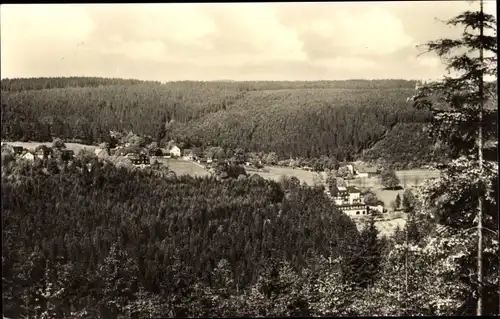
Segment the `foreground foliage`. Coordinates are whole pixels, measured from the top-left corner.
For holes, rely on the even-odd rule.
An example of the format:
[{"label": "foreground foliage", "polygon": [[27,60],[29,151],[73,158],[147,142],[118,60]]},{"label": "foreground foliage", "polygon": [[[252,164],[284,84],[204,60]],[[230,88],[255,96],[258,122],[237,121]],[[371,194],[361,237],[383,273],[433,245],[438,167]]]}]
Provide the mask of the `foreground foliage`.
[{"label": "foreground foliage", "polygon": [[[24,311],[48,310],[47,305],[53,297],[63,303],[56,303],[58,311],[68,314],[71,309],[89,309],[120,313],[131,307],[139,292],[176,305],[190,304],[190,295],[196,293],[196,284],[212,287],[215,279],[211,274],[222,259],[228,260],[232,274],[232,289],[241,289],[256,281],[272,260],[289,262],[292,267],[300,269],[308,264],[308,260],[316,255],[342,256],[348,253],[347,247],[357,236],[355,225],[348,217],[336,211],[319,190],[298,186],[284,191],[277,183],[258,178],[229,179],[221,182],[212,177],[196,178],[186,176],[166,178],[149,169],[143,170],[123,168],[88,157],[83,157],[68,165],[52,162],[29,164],[20,159],[3,167],[2,188],[2,215],[5,238],[3,250],[4,297],[7,313],[18,315]],[[39,292],[40,288],[52,297],[43,297]],[[48,290],[47,279],[56,291]],[[24,304],[30,305],[28,310],[21,310]]]},{"label": "foreground foliage", "polygon": [[[477,315],[500,313],[499,261],[498,166],[497,160],[498,144],[498,111],[490,107],[487,101],[494,101],[497,93],[496,86],[485,81],[486,76],[497,76],[497,54],[496,17],[484,13],[482,0],[475,11],[466,11],[445,23],[449,25],[463,27],[462,37],[458,39],[441,39],[425,44],[428,50],[437,54],[445,63],[449,72],[442,80],[421,85],[413,98],[417,107],[430,110],[433,115],[432,124],[429,129],[429,133],[448,145],[452,161],[445,163],[441,178],[428,184],[422,189],[423,209],[438,222],[448,227],[452,235],[462,238],[457,258],[460,271],[456,275],[467,288],[475,293],[464,303],[468,306],[467,314],[474,314],[469,310],[475,305]],[[475,231],[475,236],[471,236],[471,231]],[[473,245],[473,238],[477,244]]]}]

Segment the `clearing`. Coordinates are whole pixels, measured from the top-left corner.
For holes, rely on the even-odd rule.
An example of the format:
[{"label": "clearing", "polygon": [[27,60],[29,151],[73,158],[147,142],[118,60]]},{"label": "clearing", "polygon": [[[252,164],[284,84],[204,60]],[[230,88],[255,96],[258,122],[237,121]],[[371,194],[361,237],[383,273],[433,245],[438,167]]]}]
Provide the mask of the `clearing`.
[{"label": "clearing", "polygon": [[[421,185],[426,179],[439,177],[440,171],[436,170],[420,169],[412,169],[410,170],[397,170],[396,174],[400,181],[402,187],[410,187],[414,186]],[[371,177],[367,178],[356,178],[348,181],[350,184],[362,187],[381,187],[380,181],[379,177]]]},{"label": "clearing", "polygon": [[[391,209],[390,204],[396,197],[399,192],[401,198],[405,189],[397,190],[387,190],[382,187],[379,177],[372,177],[368,178],[358,178],[348,181],[349,185],[354,185],[360,187],[366,187],[371,189],[375,193],[378,198],[384,202],[387,209]],[[396,171],[396,174],[400,180],[402,188],[407,188],[414,187],[422,184],[426,179],[439,177],[440,172],[436,170],[413,169],[411,170],[406,170]]]},{"label": "clearing", "polygon": [[168,168],[175,172],[178,175],[184,175],[186,174],[196,176],[206,176],[211,174],[201,166],[194,162],[188,161],[181,159],[158,159],[159,162],[164,164],[168,166]]},{"label": "clearing", "polygon": [[[295,168],[271,166],[267,166],[264,168],[270,172],[254,172],[267,179],[279,180],[280,177],[284,175],[297,177],[301,182],[305,182],[309,185],[313,185],[314,176],[319,176],[319,174],[315,172],[303,170]],[[396,174],[400,180],[403,187],[409,187],[422,184],[425,180],[430,178],[439,177],[440,172],[436,170],[416,169],[406,170],[396,171]],[[382,188],[379,177],[372,177],[368,178],[359,178],[348,180],[348,184],[361,187],[367,187],[371,188],[375,191],[383,189]],[[394,193],[394,197],[398,191],[388,191]],[[326,174],[322,173],[323,177]]]},{"label": "clearing", "polygon": [[272,179],[278,181],[283,175],[288,176],[294,176],[298,178],[301,182],[305,182],[312,187],[313,183],[313,177],[318,174],[314,172],[303,170],[286,167],[268,166],[264,168],[270,172],[254,172],[266,179]]},{"label": "clearing", "polygon": [[[407,218],[407,214],[400,212],[389,212],[385,214],[384,213],[384,217],[375,221],[375,225],[379,232],[379,236],[389,236],[393,235],[398,226],[401,230],[405,226]],[[361,231],[368,220],[365,216],[364,218],[353,218],[354,221],[359,231]]]},{"label": "clearing", "polygon": [[399,229],[404,229],[403,228],[406,223],[406,219],[404,218],[397,218],[392,220],[376,221],[375,224],[376,228],[378,229],[380,233],[379,235],[382,236],[389,236],[393,235],[399,225]]},{"label": "clearing", "polygon": [[[52,146],[52,142],[5,142],[6,144],[14,146],[18,146],[22,147],[31,151],[34,151],[37,146],[41,145]],[[76,143],[65,143],[66,147],[66,149],[71,150],[72,150],[77,154],[80,150],[85,149],[88,151],[93,152],[97,147],[98,146],[91,145],[87,145]]]}]

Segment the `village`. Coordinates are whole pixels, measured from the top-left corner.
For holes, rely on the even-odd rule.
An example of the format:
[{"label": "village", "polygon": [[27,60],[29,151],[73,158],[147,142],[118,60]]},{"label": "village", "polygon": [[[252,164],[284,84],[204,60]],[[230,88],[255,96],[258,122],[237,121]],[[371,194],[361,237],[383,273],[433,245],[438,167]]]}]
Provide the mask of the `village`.
[{"label": "village", "polygon": [[[172,163],[181,161],[195,165],[204,170],[209,174],[217,175],[219,166],[231,165],[244,167],[246,172],[261,174],[268,179],[269,169],[278,168],[303,171],[314,175],[317,179],[313,184],[317,186],[322,184],[325,194],[337,208],[354,219],[363,219],[372,215],[381,218],[388,210],[387,204],[377,199],[368,201],[365,195],[372,194],[369,187],[361,187],[360,179],[363,185],[367,179],[379,179],[384,167],[368,167],[364,165],[358,165],[351,163],[343,163],[337,167],[319,169],[311,167],[309,163],[295,159],[284,161],[279,161],[260,156],[254,153],[245,154],[239,149],[230,157],[224,156],[218,156],[217,151],[209,150],[204,152],[200,149],[183,149],[177,144],[172,142],[166,147],[158,147],[154,142],[146,147],[139,147],[129,142],[119,142],[112,148],[106,143],[86,149],[93,150],[93,154],[99,158],[104,158],[118,160],[133,167],[140,168],[150,167],[156,165],[168,165]],[[41,144],[30,150],[21,146],[11,146],[11,150],[15,156],[29,161],[44,160],[55,158],[63,162],[69,163],[75,158],[75,151],[66,148],[61,140],[55,139],[51,146]],[[351,181],[358,181],[357,185],[349,185]],[[2,148],[7,147],[6,143],[2,142]],[[392,212],[398,209],[394,206]],[[333,180],[327,176],[334,176]]]}]

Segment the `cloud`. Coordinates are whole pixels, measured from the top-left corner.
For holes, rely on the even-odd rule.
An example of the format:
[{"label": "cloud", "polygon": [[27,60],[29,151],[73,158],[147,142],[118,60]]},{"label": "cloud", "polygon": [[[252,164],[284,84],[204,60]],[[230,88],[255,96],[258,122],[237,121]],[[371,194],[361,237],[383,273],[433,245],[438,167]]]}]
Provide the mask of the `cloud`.
[{"label": "cloud", "polygon": [[232,65],[250,63],[271,62],[279,60],[292,61],[305,61],[307,57],[302,50],[302,44],[296,31],[283,25],[276,17],[276,10],[271,6],[264,4],[255,4],[242,3],[238,4],[205,4],[202,8],[203,12],[212,17],[218,32],[207,37],[213,46],[212,54],[219,58],[211,59],[212,63],[219,63],[223,61]]},{"label": "cloud", "polygon": [[380,67],[378,64],[368,59],[359,58],[355,57],[337,57],[333,58],[328,58],[322,59],[312,63],[312,65],[318,66],[320,67],[324,67],[335,70],[335,69],[348,70],[357,70],[376,69]]},{"label": "cloud", "polygon": [[424,67],[435,68],[439,67],[441,64],[441,62],[439,58],[435,56],[422,56],[418,58],[418,64]]},{"label": "cloud", "polygon": [[336,56],[383,55],[390,54],[412,43],[412,38],[407,35],[400,20],[384,8],[371,4],[346,7],[344,3],[341,7],[336,5],[325,6],[325,4],[313,4],[308,12],[309,16],[307,21],[296,22],[298,12],[294,10],[283,10],[281,18],[286,21],[288,26],[298,28],[306,51],[311,58],[319,58]]},{"label": "cloud", "polygon": [[[470,6],[461,2],[442,1],[438,2],[395,2],[291,3],[241,3],[161,4],[23,5],[1,5],[2,77],[24,76],[69,75],[129,76],[145,79],[218,79],[222,78],[245,79],[281,79],[389,78],[393,77],[418,78],[443,73],[439,60],[417,58],[418,51],[414,45],[443,36],[460,35],[460,31],[443,25],[434,18],[447,19]],[[487,7],[496,6],[491,0]]]},{"label": "cloud", "polygon": [[[35,60],[45,64],[46,68],[56,69],[56,64],[63,56],[72,55],[80,42],[86,41],[96,26],[80,5],[34,5],[2,5],[0,10],[1,14],[1,67],[2,77],[6,74],[10,76],[42,76],[38,73],[34,74],[27,66]],[[39,57],[45,57],[41,62]]]},{"label": "cloud", "polygon": [[96,26],[87,14],[86,15],[81,5],[57,5],[47,4],[45,5],[2,5],[1,10],[2,38],[29,41],[37,37],[41,37],[46,40],[50,40],[54,39],[66,41],[73,41],[84,40]]}]

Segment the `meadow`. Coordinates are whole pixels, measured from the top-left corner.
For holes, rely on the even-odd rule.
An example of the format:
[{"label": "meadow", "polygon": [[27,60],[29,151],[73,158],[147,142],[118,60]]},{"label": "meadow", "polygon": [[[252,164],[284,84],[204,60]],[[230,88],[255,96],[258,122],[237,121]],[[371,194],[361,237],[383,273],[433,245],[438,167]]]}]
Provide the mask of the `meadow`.
[{"label": "meadow", "polygon": [[[7,142],[5,143],[14,146],[22,147],[31,151],[33,151],[40,145],[44,145],[49,147],[52,146],[52,142],[20,142],[14,141],[16,142]],[[94,152],[97,147],[98,146],[91,145],[87,145],[76,143],[65,143],[66,147],[66,149],[71,150],[73,150],[76,154],[81,150],[86,150],[92,152]]]},{"label": "meadow", "polygon": [[396,174],[399,179],[403,189],[397,190],[392,190],[384,189],[380,182],[380,177],[360,178],[349,180],[349,184],[352,185],[364,188],[370,188],[375,193],[378,198],[384,202],[387,209],[391,209],[390,203],[395,200],[398,193],[402,196],[404,189],[419,186],[426,180],[432,178],[438,178],[440,173],[438,170],[414,169],[409,170],[397,170]]},{"label": "meadow", "polygon": [[[385,236],[389,236],[393,235],[397,228],[403,229],[406,223],[407,219],[407,215],[400,213],[395,214],[392,212],[388,212],[384,218],[375,220],[375,226],[379,232],[378,236],[380,237]],[[362,218],[356,218],[355,216],[352,218],[355,223],[358,230],[361,231],[365,226],[368,220],[366,216]]]},{"label": "meadow", "polygon": [[[314,182],[315,176],[321,176],[318,173],[289,167],[267,166],[265,168],[269,172],[258,172],[258,174],[267,179],[279,180],[280,177],[284,175],[297,177],[300,181],[312,186]],[[409,170],[396,170],[396,174],[400,181],[403,188],[421,185],[426,179],[439,177],[440,172],[436,170],[424,169],[411,169]],[[381,191],[386,191],[381,189],[382,188],[379,177],[371,177],[367,178],[356,178],[348,181],[348,184],[364,188],[371,188],[374,190],[378,189]],[[322,172],[323,177],[326,176]]]},{"label": "meadow", "polygon": [[178,176],[179,175],[206,176],[211,174],[207,170],[195,163],[181,159],[159,159],[158,161],[163,164],[168,166],[168,168],[175,172]]},{"label": "meadow", "polygon": [[277,181],[283,176],[293,176],[297,178],[302,182],[308,183],[306,184],[312,187],[313,183],[314,177],[319,175],[317,173],[304,170],[287,167],[269,166],[264,167],[269,172],[258,172],[257,174],[261,176],[266,179],[271,179]]}]

